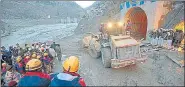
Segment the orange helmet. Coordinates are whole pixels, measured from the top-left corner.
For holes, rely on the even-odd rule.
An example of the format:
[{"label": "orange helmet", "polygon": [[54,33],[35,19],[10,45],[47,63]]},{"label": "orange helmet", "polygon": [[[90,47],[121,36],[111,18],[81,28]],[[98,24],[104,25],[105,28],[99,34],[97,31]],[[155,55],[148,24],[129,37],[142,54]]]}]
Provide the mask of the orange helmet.
[{"label": "orange helmet", "polygon": [[45,48],[41,47],[41,51],[44,51],[44,49]]},{"label": "orange helmet", "polygon": [[28,59],[31,57],[29,56],[24,57],[27,59]]},{"label": "orange helmet", "polygon": [[21,56],[18,56],[16,60],[18,62],[20,62],[22,60]]},{"label": "orange helmet", "polygon": [[36,56],[38,55],[34,54],[33,53],[32,58],[36,58]]},{"label": "orange helmet", "polygon": [[79,68],[79,58],[75,56],[71,56],[64,61],[62,66],[64,69],[65,70],[69,72],[77,72]]},{"label": "orange helmet", "polygon": [[6,67],[7,64],[6,63],[2,63],[2,67]]}]

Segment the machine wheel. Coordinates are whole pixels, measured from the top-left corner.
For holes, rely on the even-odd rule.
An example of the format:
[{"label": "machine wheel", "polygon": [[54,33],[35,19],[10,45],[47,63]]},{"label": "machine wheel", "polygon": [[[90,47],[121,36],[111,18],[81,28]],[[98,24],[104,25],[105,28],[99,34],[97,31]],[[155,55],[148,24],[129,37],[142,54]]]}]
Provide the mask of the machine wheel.
[{"label": "machine wheel", "polygon": [[111,53],[111,49],[108,47],[104,48],[101,48],[101,54],[102,62],[105,68],[110,68],[111,66],[111,56],[112,58]]},{"label": "machine wheel", "polygon": [[99,58],[101,54],[101,52],[97,52],[95,49],[89,48],[88,51],[89,55],[94,58]]}]

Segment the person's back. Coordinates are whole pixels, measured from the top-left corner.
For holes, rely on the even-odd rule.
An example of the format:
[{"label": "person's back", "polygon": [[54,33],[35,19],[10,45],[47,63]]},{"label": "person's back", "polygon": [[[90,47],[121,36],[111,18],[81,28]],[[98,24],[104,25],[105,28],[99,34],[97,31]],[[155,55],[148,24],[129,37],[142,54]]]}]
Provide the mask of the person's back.
[{"label": "person's back", "polygon": [[78,57],[72,56],[68,58],[64,61],[63,66],[63,70],[65,70],[61,73],[55,74],[50,75],[52,79],[50,85],[49,85],[50,87],[57,86],[86,86],[85,81],[80,76],[77,72],[79,68],[79,61]]},{"label": "person's back", "polygon": [[42,72],[42,62],[38,59],[31,59],[26,65],[26,71],[27,71],[24,75],[20,80],[18,84],[18,86],[30,86],[37,87],[42,86],[46,87],[49,86],[50,80],[51,79],[49,75]]},{"label": "person's back", "polygon": [[60,73],[55,76],[50,84],[51,87],[54,86],[81,86],[80,81],[81,78],[78,76],[73,76],[69,74],[65,73]]},{"label": "person's back", "polygon": [[14,71],[12,66],[8,66],[7,69],[7,71],[5,75],[5,86],[8,86],[8,83],[12,81],[14,81],[18,82],[19,78],[20,80],[21,75],[15,71]]},{"label": "person's back", "polygon": [[25,72],[24,63],[23,65],[22,58],[19,56],[16,60],[15,67],[16,71],[20,73],[20,74],[24,74]]},{"label": "person's back", "polygon": [[61,60],[61,56],[62,57],[60,45],[58,44],[57,46],[56,44],[55,51],[57,54],[58,59]]},{"label": "person's back", "polygon": [[44,86],[44,87],[48,85],[49,85],[50,77],[48,75],[41,72],[26,72],[26,73],[22,79],[21,77],[21,81],[20,79],[18,86],[34,86],[32,87]]},{"label": "person's back", "polygon": [[15,46],[13,49],[13,56],[16,57],[18,56],[18,51],[19,51]]}]

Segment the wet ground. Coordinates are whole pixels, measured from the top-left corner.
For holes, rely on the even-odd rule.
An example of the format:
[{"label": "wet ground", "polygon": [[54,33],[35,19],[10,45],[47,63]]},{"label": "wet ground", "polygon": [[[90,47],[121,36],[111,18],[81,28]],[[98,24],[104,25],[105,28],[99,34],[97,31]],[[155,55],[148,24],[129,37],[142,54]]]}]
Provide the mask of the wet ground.
[{"label": "wet ground", "polygon": [[[61,47],[64,51],[63,50],[63,54],[68,56],[72,55],[76,55],[80,57],[80,69],[79,73],[84,77],[87,84],[87,85],[94,86],[152,86],[184,86],[184,68],[181,68],[176,64],[169,59],[164,54],[167,52],[163,50],[159,51],[156,51],[148,53],[148,59],[145,63],[141,64],[137,64],[136,66],[127,67],[118,69],[104,68],[101,61],[101,58],[97,59],[91,58],[87,52],[81,48],[80,39],[81,37],[82,39],[82,35],[77,35],[79,36],[74,36],[61,40],[64,41],[60,43],[62,47]],[[55,71],[60,72],[61,68],[61,64],[62,62],[58,63],[55,68]],[[68,43],[66,45],[65,41],[66,42]],[[64,57],[63,60],[65,59]]]}]

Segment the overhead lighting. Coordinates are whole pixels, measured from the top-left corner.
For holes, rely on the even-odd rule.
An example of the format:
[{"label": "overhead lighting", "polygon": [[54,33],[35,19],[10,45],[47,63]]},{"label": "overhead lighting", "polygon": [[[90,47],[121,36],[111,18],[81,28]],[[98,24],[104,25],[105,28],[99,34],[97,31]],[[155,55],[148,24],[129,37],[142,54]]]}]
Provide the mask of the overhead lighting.
[{"label": "overhead lighting", "polygon": [[122,22],[118,22],[118,26],[121,26],[119,27],[123,26],[123,23]]},{"label": "overhead lighting", "polygon": [[108,23],[108,27],[111,28],[112,28],[112,23]]}]

